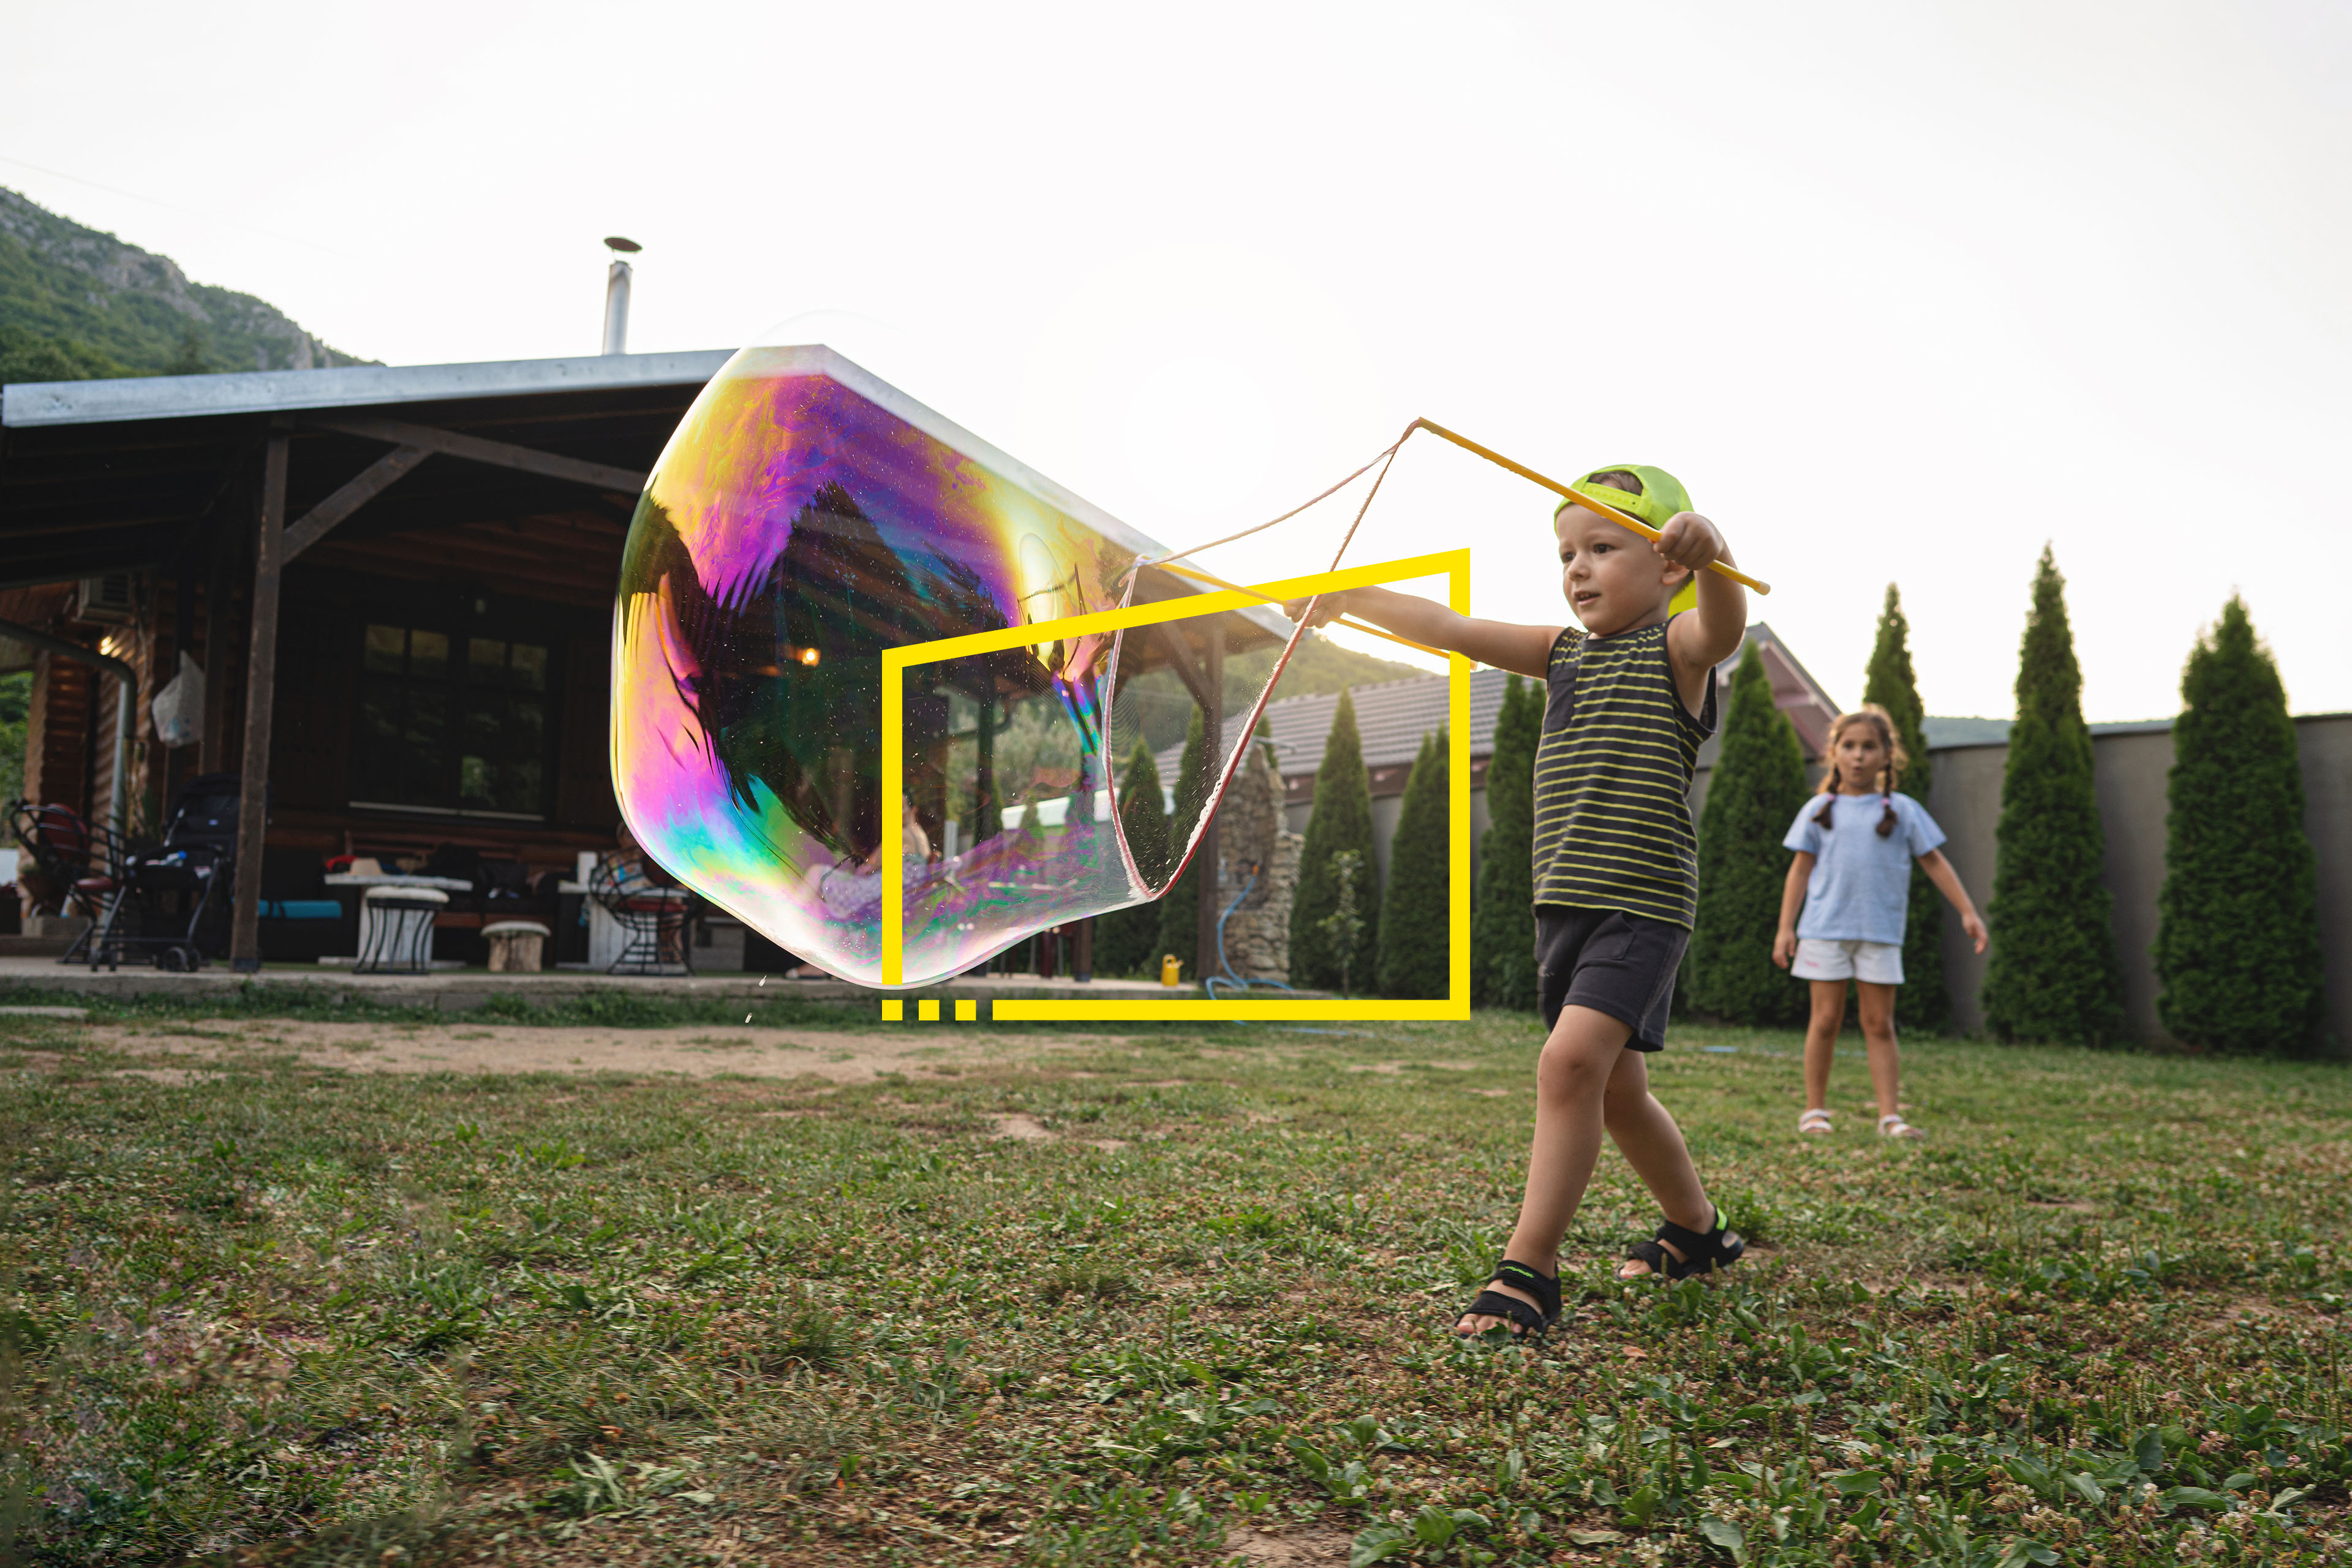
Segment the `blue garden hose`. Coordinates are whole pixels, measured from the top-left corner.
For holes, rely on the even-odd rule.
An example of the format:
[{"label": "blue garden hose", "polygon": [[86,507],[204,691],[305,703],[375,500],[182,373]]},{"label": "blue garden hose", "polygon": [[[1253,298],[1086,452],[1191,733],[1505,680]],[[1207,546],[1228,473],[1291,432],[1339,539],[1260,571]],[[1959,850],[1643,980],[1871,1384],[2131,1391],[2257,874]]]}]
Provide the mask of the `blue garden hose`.
[{"label": "blue garden hose", "polygon": [[1202,984],[1209,1000],[1216,999],[1216,987],[1223,985],[1238,994],[1244,994],[1252,984],[1293,992],[1295,987],[1284,983],[1266,980],[1247,980],[1234,974],[1225,952],[1223,935],[1225,921],[1247,897],[1253,888],[1259,871],[1255,866],[1243,889],[1220,915],[1216,928],[1217,957],[1223,974],[1207,976]]}]

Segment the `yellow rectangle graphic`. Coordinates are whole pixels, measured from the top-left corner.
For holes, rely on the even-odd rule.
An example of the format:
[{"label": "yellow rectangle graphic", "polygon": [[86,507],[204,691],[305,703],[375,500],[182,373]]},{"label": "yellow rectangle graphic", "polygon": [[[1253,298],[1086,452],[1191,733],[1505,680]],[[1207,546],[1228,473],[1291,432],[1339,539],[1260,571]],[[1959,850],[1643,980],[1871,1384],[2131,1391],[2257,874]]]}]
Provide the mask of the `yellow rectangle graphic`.
[{"label": "yellow rectangle graphic", "polygon": [[[885,985],[903,983],[905,892],[901,871],[905,779],[904,672],[910,668],[982,653],[1192,618],[1360,587],[1441,574],[1449,577],[1448,604],[1459,613],[1469,613],[1469,552],[1465,548],[1155,604],[1136,605],[883,650],[881,764],[882,974]],[[1442,1021],[1470,1016],[1470,679],[1475,663],[1459,653],[1449,655],[1449,996],[1443,1001],[1361,999],[1089,1000],[1081,998],[1006,999],[992,1004],[992,1017],[1002,1021],[1293,1020]],[[936,1000],[919,1004],[926,1020],[939,1016]],[[899,1002],[885,1001],[884,1017],[900,1017]],[[972,1003],[958,1002],[956,1017],[974,1017]]]}]

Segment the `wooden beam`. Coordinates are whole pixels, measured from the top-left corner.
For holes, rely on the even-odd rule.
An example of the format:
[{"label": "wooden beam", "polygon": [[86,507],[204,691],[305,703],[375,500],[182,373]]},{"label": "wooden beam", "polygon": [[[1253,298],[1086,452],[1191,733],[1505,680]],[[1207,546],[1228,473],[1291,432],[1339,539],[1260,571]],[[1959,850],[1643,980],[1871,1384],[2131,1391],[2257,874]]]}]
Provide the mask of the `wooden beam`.
[{"label": "wooden beam", "polygon": [[1170,665],[1204,713],[1220,706],[1220,699],[1195,659],[1184,637],[1172,623],[1160,623],[1147,628]]},{"label": "wooden beam", "polygon": [[266,449],[258,509],[255,579],[251,608],[243,760],[232,920],[231,968],[251,973],[260,968],[257,925],[270,756],[278,594],[290,434],[282,427],[272,430]]},{"label": "wooden beam", "polygon": [[415,447],[433,452],[633,495],[645,489],[647,474],[543,452],[509,443],[364,416],[335,415],[306,417],[305,427],[331,430],[401,447]]},{"label": "wooden beam", "polygon": [[203,669],[205,690],[199,764],[199,773],[230,772],[233,616],[233,584],[235,570],[241,564],[242,542],[226,517],[211,531],[204,593]]},{"label": "wooden beam", "polygon": [[281,563],[299,555],[368,501],[433,454],[425,447],[405,444],[385,455],[310,510],[301,519],[287,527],[282,542]]}]

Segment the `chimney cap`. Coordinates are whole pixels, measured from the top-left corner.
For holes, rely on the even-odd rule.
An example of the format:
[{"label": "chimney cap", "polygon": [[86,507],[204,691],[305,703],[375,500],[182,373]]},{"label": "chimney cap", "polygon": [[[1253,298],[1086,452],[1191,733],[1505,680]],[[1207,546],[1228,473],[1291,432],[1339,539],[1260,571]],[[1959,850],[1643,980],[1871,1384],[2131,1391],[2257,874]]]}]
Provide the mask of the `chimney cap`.
[{"label": "chimney cap", "polygon": [[609,248],[616,252],[634,254],[641,251],[643,247],[639,243],[623,237],[614,236],[605,237],[604,244]]}]

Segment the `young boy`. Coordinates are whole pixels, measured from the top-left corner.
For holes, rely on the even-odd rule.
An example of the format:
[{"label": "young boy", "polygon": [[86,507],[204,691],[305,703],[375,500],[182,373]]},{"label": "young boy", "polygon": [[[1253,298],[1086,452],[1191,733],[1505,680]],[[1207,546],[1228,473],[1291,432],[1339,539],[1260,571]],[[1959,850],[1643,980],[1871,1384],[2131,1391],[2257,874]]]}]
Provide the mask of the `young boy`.
[{"label": "young boy", "polygon": [[[1688,941],[1696,892],[1696,840],[1686,800],[1697,748],[1717,726],[1713,670],[1744,638],[1745,592],[1706,564],[1731,558],[1717,526],[1693,510],[1680,483],[1659,468],[1626,466],[1591,472],[1573,488],[1661,530],[1654,544],[1588,507],[1563,501],[1553,520],[1564,595],[1582,630],[1472,619],[1415,596],[1369,587],[1313,601],[1313,625],[1347,612],[1421,642],[1547,682],[1548,697],[1535,773],[1534,862],[1539,1001],[1549,1032],[1538,1063],[1536,1128],[1522,1208],[1504,1259],[1454,1328],[1465,1338],[1499,1328],[1523,1339],[1547,1330],[1560,1313],[1558,1249],[1595,1167],[1604,1128],[1655,1197],[1665,1217],[1653,1239],[1631,1247],[1620,1278],[1701,1273],[1738,1259],[1745,1243],[1723,1227],[1673,1119],[1648,1090],[1644,1054],[1662,1048],[1675,972]],[[1674,616],[1669,605],[1696,576],[1696,609]],[[1296,620],[1309,607],[1301,600],[1286,607]]]}]

